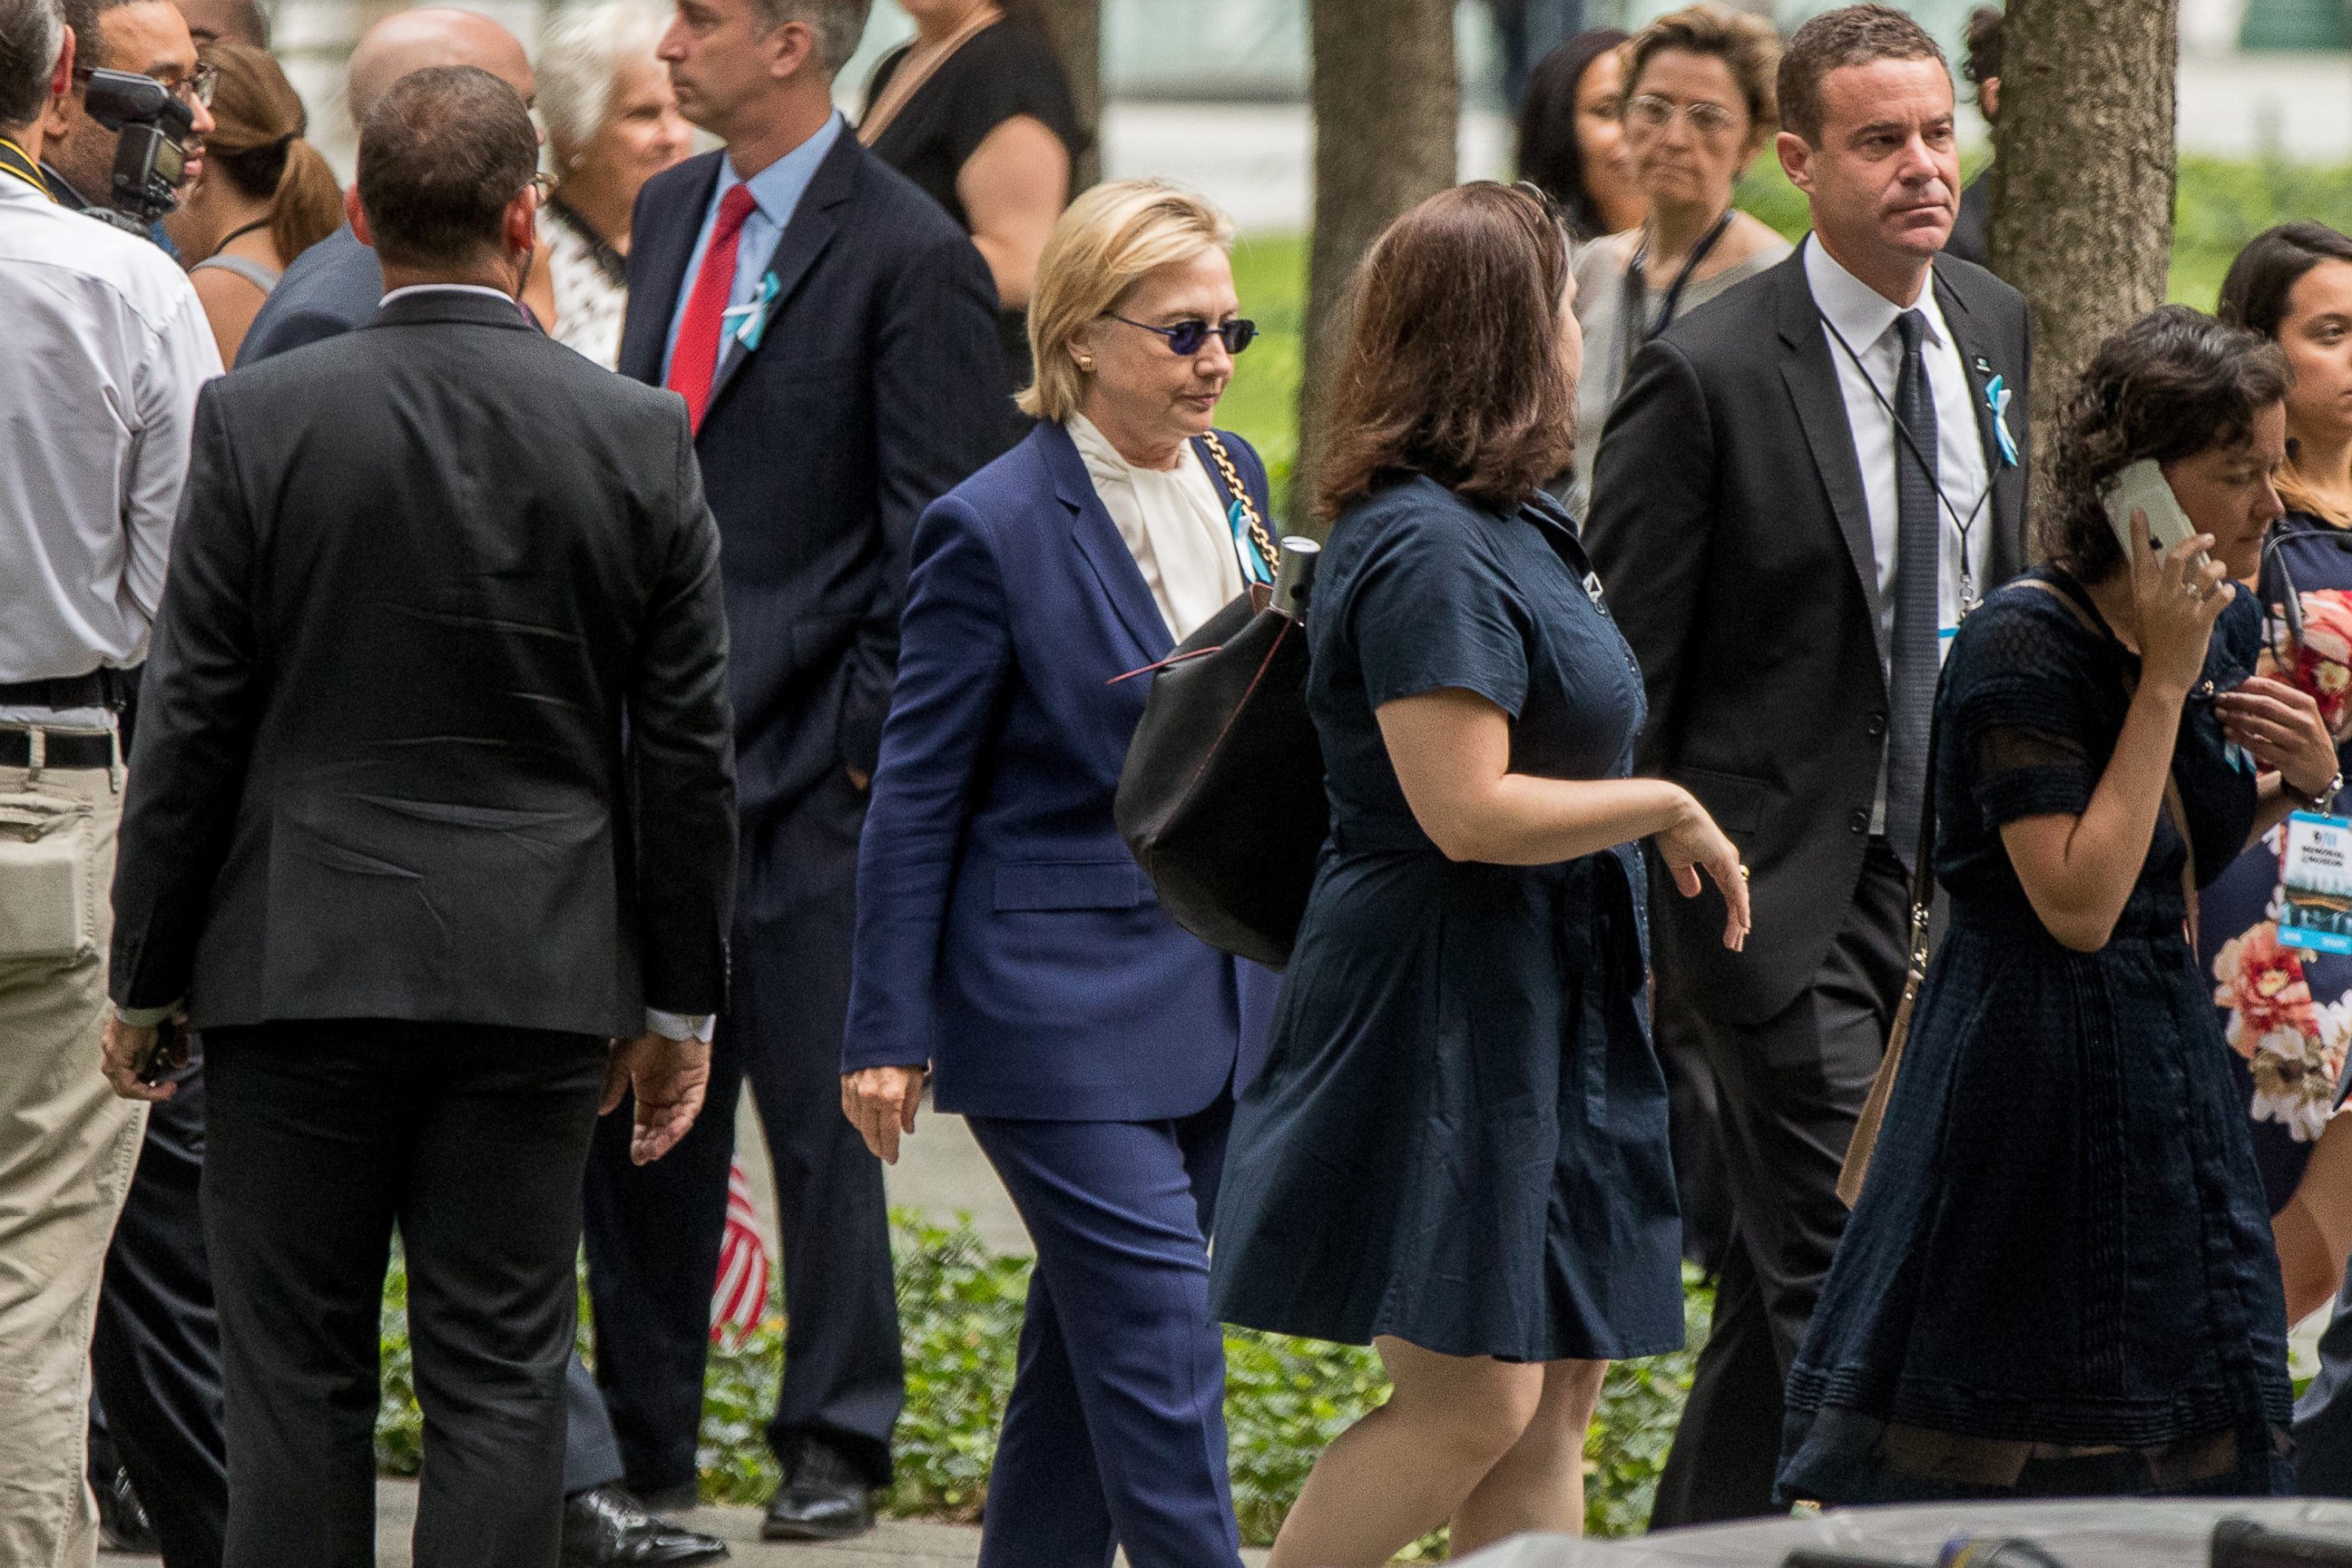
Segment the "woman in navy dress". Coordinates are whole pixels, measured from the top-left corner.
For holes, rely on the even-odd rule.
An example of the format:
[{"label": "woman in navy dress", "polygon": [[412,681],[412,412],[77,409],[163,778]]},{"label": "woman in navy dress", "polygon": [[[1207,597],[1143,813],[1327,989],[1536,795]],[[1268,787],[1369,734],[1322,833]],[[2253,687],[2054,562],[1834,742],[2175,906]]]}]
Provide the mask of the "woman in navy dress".
[{"label": "woman in navy dress", "polygon": [[[1789,1383],[1781,1496],[1843,1504],[1940,1498],[2261,1493],[2291,1489],[2284,1303],[2242,1100],[2189,942],[2185,879],[2205,883],[2335,772],[2334,745],[2307,695],[2254,671],[2260,614],[2227,580],[2252,575],[2280,504],[2271,481],[2285,458],[2284,368],[2274,346],[2180,307],[2165,307],[2103,344],[2061,417],[2051,563],[1997,594],[1961,625],[1938,691],[1936,868],[1950,908],[1865,1182]],[[2155,458],[2200,535],[2160,555],[2143,541],[2127,561],[2100,499],[2107,480],[2139,458]]]},{"label": "woman in navy dress", "polygon": [[1309,611],[1311,711],[1324,753],[1333,822],[1277,1009],[1268,1063],[1238,1108],[1219,1217],[1212,1308],[1228,1322],[1379,1349],[1395,1392],[1323,1455],[1274,1545],[1275,1568],[1372,1566],[1449,1520],[1454,1553],[1527,1530],[1580,1530],[1583,1438],[1606,1361],[1681,1345],[1680,1251],[1662,1076],[1644,1031],[1642,837],[1653,836],[1687,893],[1704,871],[1726,890],[1728,945],[1743,941],[1748,910],[1736,850],[1678,785],[1627,777],[1643,686],[1566,516],[1538,488],[1564,458],[1578,347],[1564,232],[1527,191],[1475,183],[1432,197],[1394,224],[1364,262],[1321,498],[1333,527]]},{"label": "woman in navy dress", "polygon": [[1038,378],[1022,400],[1039,423],[1021,444],[927,509],[917,529],[896,682],[860,848],[856,931],[843,1063],[843,1107],[877,1156],[894,1161],[930,1077],[938,1110],[961,1114],[1014,1202],[1036,1250],[1015,1374],[996,1452],[980,1552],[981,1568],[1105,1568],[1117,1547],[1134,1568],[1240,1568],[1226,1466],[1222,1336],[1207,1309],[1208,1235],[1236,1090],[1257,1068],[1275,987],[1269,972],[1212,949],[1173,924],[1116,829],[1112,803],[1148,683],[1117,679],[1160,660],[1265,569],[1246,521],[1268,507],[1263,468],[1240,438],[1211,428],[1213,410],[1254,329],[1240,318],[1229,261],[1230,223],[1197,197],[1154,181],[1097,184],[1069,207],[1044,252],[1031,321]]}]

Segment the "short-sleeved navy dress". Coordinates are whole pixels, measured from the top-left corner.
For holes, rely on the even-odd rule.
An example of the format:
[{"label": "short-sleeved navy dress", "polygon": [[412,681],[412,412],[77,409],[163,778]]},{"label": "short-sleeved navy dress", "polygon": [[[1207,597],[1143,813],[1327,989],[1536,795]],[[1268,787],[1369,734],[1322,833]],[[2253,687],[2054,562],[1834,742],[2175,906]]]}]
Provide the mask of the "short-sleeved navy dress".
[{"label": "short-sleeved navy dress", "polygon": [[1226,1322],[1345,1343],[1389,1334],[1434,1352],[1527,1362],[1650,1355],[1682,1344],[1679,1224],[1667,1142],[1665,1091],[1642,1011],[1645,941],[1641,852],[1632,845],[1563,864],[1528,868],[1449,861],[1420,828],[1403,798],[1373,714],[1389,700],[1449,688],[1480,693],[1513,715],[1512,771],[1562,779],[1622,778],[1645,710],[1642,679],[1565,515],[1546,496],[1507,517],[1479,510],[1425,478],[1386,488],[1338,520],[1309,612],[1311,710],[1326,760],[1333,823],[1276,1015],[1268,1062],[1236,1110],[1216,1219],[1211,1309]]},{"label": "short-sleeved navy dress", "polygon": [[[1937,872],[1950,905],[1867,1178],[1788,1384],[1780,1496],[1843,1504],[1974,1497],[2262,1493],[2293,1489],[2284,1436],[2290,1408],[2281,1283],[2245,1110],[2204,977],[2184,935],[2183,839],[2161,813],[2138,880],[2105,947],[2089,953],[2062,946],[2036,918],[2000,837],[2011,821],[2084,811],[2113,753],[2138,663],[2093,615],[2088,626],[2051,591],[2018,584],[1993,596],[1960,626],[1939,690]],[[2231,865],[2247,839],[2256,802],[2252,766],[2225,741],[2211,699],[2252,671],[2260,616],[2242,589],[2215,627],[2201,685],[2186,706],[2172,767],[2201,883]],[[2091,601],[2069,576],[2037,574],[2087,613]]]}]

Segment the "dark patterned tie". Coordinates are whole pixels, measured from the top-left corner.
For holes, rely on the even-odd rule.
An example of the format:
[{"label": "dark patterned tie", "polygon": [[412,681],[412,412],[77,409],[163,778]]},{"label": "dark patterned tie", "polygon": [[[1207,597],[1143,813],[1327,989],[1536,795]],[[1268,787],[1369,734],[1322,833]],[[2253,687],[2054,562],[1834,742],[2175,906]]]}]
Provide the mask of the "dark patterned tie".
[{"label": "dark patterned tie", "polygon": [[1939,664],[1940,562],[1937,477],[1937,433],[1935,407],[1921,348],[1926,319],[1916,309],[1900,314],[1894,322],[1903,347],[1893,408],[1897,421],[1893,457],[1896,474],[1897,536],[1891,662],[1891,711],[1886,761],[1886,831],[1892,847],[1908,866],[1916,852],[1928,758],[1932,710]]}]

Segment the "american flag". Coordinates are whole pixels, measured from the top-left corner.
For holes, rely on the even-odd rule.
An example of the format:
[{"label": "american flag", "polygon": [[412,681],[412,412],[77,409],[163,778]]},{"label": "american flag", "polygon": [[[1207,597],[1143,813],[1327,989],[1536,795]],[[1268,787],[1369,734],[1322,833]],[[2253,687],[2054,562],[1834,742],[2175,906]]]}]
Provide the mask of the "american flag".
[{"label": "american flag", "polygon": [[758,1227],[749,1182],[740,1160],[730,1165],[724,1233],[712,1305],[710,1336],[714,1342],[740,1339],[758,1328],[767,1305],[771,1265]]}]

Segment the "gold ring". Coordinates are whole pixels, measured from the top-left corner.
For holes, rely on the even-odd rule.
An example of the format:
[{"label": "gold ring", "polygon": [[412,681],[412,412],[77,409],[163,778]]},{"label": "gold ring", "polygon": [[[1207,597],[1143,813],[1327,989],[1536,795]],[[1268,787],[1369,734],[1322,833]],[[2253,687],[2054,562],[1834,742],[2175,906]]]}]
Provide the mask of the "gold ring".
[{"label": "gold ring", "polygon": [[1743,880],[1750,879],[1751,875],[1750,868],[1744,864],[1738,867],[1738,872]]}]

